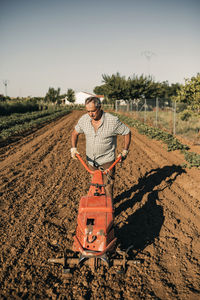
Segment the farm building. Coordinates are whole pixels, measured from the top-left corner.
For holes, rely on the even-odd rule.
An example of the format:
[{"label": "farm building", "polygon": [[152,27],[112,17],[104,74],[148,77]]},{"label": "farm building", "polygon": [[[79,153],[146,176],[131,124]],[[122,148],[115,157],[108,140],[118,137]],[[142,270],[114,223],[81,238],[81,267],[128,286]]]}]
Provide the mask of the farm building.
[{"label": "farm building", "polygon": [[[104,98],[104,96],[102,95],[97,95],[86,92],[82,92],[83,91],[79,92],[76,92],[75,95],[76,101],[75,99],[75,104],[83,104],[83,105],[85,104],[85,100],[89,97],[94,96],[99,97],[102,102]],[[65,99],[65,104],[69,104],[70,103],[66,100],[68,99]]]}]

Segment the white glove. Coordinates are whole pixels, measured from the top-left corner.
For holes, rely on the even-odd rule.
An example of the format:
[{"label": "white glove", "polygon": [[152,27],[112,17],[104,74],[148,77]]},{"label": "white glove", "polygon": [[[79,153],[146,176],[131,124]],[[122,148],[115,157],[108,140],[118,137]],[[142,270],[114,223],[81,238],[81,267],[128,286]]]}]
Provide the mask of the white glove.
[{"label": "white glove", "polygon": [[71,157],[74,159],[78,159],[76,158],[76,154],[79,154],[79,152],[78,152],[76,147],[74,147],[70,149],[71,153]]},{"label": "white glove", "polygon": [[124,149],[118,156],[118,157],[122,156],[122,160],[125,160],[127,156],[129,151]]}]

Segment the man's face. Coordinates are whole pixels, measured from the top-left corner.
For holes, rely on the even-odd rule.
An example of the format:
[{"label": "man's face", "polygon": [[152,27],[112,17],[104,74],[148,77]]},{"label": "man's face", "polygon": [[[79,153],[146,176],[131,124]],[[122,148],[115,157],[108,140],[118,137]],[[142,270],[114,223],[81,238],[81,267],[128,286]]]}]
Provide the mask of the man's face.
[{"label": "man's face", "polygon": [[86,108],[87,112],[89,115],[91,119],[95,120],[99,120],[101,117],[101,107],[99,107],[97,108],[93,102],[89,102],[91,103],[86,104]]}]

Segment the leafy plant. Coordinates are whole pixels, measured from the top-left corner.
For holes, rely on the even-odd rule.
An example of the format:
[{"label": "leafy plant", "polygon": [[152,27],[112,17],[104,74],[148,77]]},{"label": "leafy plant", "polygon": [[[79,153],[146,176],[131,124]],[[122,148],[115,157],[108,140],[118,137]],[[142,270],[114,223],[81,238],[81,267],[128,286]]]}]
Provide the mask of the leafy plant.
[{"label": "leafy plant", "polygon": [[181,86],[180,90],[178,91],[177,96],[173,97],[175,101],[179,102],[180,103],[184,103],[187,105],[187,109],[192,111],[195,112],[200,113],[200,73],[196,73],[198,74],[189,79],[185,79],[185,84]]},{"label": "leafy plant", "polygon": [[196,168],[200,167],[200,155],[194,152],[184,151],[183,152],[184,156],[186,161],[190,164],[188,166],[189,168],[194,167],[198,167]]},{"label": "leafy plant", "polygon": [[181,120],[186,121],[188,121],[192,115],[192,112],[186,109],[187,110],[182,111],[180,114],[180,116]]}]

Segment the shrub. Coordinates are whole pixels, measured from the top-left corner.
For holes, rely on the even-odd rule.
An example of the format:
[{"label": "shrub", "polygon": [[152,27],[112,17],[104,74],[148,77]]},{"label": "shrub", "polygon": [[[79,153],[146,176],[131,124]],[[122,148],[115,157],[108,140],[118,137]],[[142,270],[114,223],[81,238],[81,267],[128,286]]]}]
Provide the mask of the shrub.
[{"label": "shrub", "polygon": [[192,112],[189,110],[185,110],[181,112],[180,115],[180,119],[184,121],[188,121],[192,115]]},{"label": "shrub", "polygon": [[14,113],[24,113],[36,111],[39,111],[39,104],[34,100],[30,100],[26,101],[8,102],[0,103],[0,115],[3,116],[10,115]]}]

